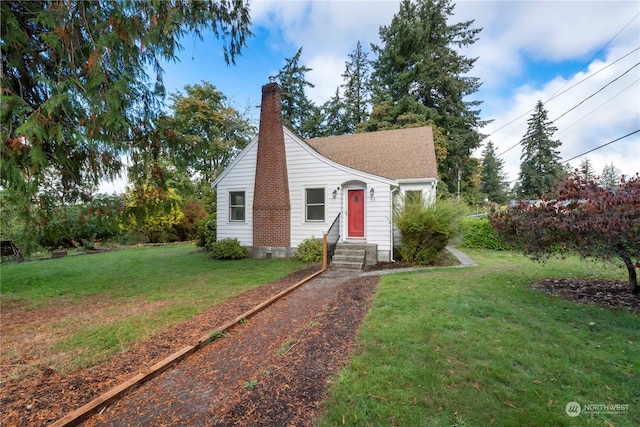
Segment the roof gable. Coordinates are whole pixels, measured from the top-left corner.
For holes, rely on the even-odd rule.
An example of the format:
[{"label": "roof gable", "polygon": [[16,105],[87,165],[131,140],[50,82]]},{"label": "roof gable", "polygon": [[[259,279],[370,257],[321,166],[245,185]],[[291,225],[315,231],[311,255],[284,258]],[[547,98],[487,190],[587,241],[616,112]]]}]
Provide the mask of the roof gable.
[{"label": "roof gable", "polygon": [[348,167],[395,180],[402,179],[433,178],[437,177],[437,166],[433,138],[432,127],[420,127],[392,130],[308,139],[304,141],[316,151],[325,157],[331,160]]},{"label": "roof gable", "polygon": [[283,127],[286,135],[289,137],[291,142],[298,145],[316,159],[321,162],[332,167],[353,175],[354,179],[367,180],[372,180],[386,183],[390,185],[397,185],[396,181],[392,179],[365,171],[359,169],[355,169],[346,165],[338,163],[315,150],[305,141],[303,140],[292,131],[285,127]]}]

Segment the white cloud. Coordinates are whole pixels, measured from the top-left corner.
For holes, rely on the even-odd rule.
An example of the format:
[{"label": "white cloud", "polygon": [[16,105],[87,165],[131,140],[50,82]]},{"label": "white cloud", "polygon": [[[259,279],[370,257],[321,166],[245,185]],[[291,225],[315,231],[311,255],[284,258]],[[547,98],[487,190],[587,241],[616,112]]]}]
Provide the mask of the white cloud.
[{"label": "white cloud", "polygon": [[270,32],[280,35],[279,41],[273,44],[287,58],[291,58],[302,46],[301,64],[313,69],[308,73],[307,79],[316,86],[308,91],[309,98],[317,104],[322,104],[335,94],[336,87],[343,83],[341,75],[344,71],[348,55],[355,50],[357,42],[360,41],[364,50],[368,51],[371,44],[379,44],[378,31],[381,25],[388,25],[399,7],[399,1],[257,1],[252,5],[252,18],[255,24],[268,28]]},{"label": "white cloud", "polygon": [[[465,52],[467,56],[479,58],[471,75],[479,77],[484,84],[476,98],[482,100],[482,118],[495,120],[484,129],[500,153],[517,144],[527,130],[527,122],[537,101],[542,99],[548,112],[548,117],[558,129],[554,136],[562,142],[561,157],[567,159],[590,150],[640,128],[640,87],[637,81],[640,77],[640,67],[611,83],[616,78],[640,61],[638,51],[613,66],[612,63],[640,46],[640,22],[636,1],[584,1],[488,2],[462,1],[455,8],[459,20],[476,19],[474,26],[483,28],[478,42]],[[586,155],[599,174],[604,166],[612,163],[628,175],[640,171],[640,136],[636,134]],[[518,178],[521,151],[518,145],[504,155],[505,169],[510,179]],[[571,167],[578,167],[584,156],[570,162]],[[577,84],[574,88],[552,100],[553,96]],[[583,79],[608,66],[605,70],[580,83]]]},{"label": "white cloud", "polygon": [[341,75],[344,71],[345,65],[345,59],[341,56],[334,56],[330,54],[328,55],[315,55],[306,65],[314,71],[309,72],[308,80],[314,83],[315,87],[307,90],[308,97],[317,105],[321,105],[328,100],[334,95],[337,88],[343,83]]}]

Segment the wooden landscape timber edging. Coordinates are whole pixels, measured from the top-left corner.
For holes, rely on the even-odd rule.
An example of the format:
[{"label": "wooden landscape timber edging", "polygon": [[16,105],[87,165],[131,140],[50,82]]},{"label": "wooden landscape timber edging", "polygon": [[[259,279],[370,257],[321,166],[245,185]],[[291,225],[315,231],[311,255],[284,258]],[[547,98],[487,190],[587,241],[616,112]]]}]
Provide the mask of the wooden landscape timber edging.
[{"label": "wooden landscape timber edging", "polygon": [[[59,427],[76,426],[87,419],[101,408],[107,406],[134,389],[168,369],[191,354],[204,347],[213,340],[212,335],[206,335],[198,340],[196,344],[186,346],[121,384],[104,393],[78,409],[71,412],[57,421],[49,425],[49,427]],[[280,298],[291,292],[310,280],[323,273],[326,269],[321,269],[249,310],[241,315],[217,328],[212,332],[224,332],[243,320],[250,317],[264,309]]]}]

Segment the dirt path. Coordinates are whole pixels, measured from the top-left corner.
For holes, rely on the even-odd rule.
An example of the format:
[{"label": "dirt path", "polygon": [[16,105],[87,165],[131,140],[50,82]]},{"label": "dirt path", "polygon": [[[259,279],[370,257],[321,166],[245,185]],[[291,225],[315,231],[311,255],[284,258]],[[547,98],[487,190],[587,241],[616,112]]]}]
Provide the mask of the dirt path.
[{"label": "dirt path", "polygon": [[[375,291],[378,277],[357,277],[329,272],[311,281],[265,310],[232,329],[228,336],[216,341],[126,396],[86,421],[83,425],[221,425],[249,426],[270,425],[310,425],[325,396],[327,380],[346,362],[355,346],[355,338]],[[138,371],[199,338],[215,327],[231,319],[310,274],[304,271],[238,297],[129,350],[105,364],[64,376],[46,368],[37,376],[16,381],[2,381],[2,426],[46,426],[118,384],[134,376]]]},{"label": "dirt path", "polygon": [[228,336],[216,341],[160,376],[148,382],[98,415],[85,422],[86,426],[158,425],[221,426],[301,426],[310,425],[325,396],[327,381],[348,359],[354,346],[356,335],[374,292],[378,278],[358,278],[340,273],[329,272],[315,279],[231,331]]}]

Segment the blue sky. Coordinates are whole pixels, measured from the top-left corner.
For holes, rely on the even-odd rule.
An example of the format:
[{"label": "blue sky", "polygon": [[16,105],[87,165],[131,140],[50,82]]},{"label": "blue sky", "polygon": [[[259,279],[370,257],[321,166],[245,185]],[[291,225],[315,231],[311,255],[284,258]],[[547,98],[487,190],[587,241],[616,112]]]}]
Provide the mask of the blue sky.
[{"label": "blue sky", "polygon": [[[475,19],[474,28],[483,28],[476,43],[461,52],[466,56],[479,58],[470,75],[481,79],[482,87],[472,98],[482,101],[481,118],[493,122],[481,130],[494,144],[505,163],[504,169],[511,181],[517,178],[521,152],[518,143],[527,130],[526,123],[537,101],[541,100],[558,130],[555,137],[562,142],[561,157],[566,160],[632,132],[640,129],[640,5],[637,0],[613,1],[466,1],[457,1],[450,24]],[[235,65],[227,66],[223,60],[220,42],[209,36],[203,41],[184,40],[179,63],[166,65],[164,78],[169,94],[205,80],[216,86],[239,111],[246,111],[257,121],[262,85],[273,75],[302,47],[301,63],[311,69],[306,78],[315,85],[307,94],[318,106],[328,100],[342,82],[341,76],[348,53],[352,53],[359,40],[366,49],[371,44],[379,44],[378,29],[389,24],[400,6],[398,0],[313,1],[261,1],[250,2],[253,34]],[[611,162],[626,175],[640,172],[640,132],[586,155],[598,174]],[[102,187],[102,191],[120,191],[122,183]],[[575,168],[586,157],[582,156],[570,162]],[[562,90],[567,92],[550,99]]]}]

